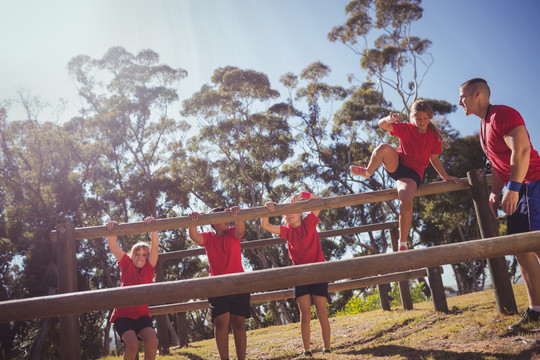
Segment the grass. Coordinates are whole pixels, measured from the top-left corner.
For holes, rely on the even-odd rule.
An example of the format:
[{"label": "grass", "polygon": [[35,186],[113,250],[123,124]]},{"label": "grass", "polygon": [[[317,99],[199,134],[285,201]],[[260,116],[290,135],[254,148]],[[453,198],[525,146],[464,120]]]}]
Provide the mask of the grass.
[{"label": "grass", "polygon": [[[485,359],[508,360],[540,359],[540,330],[538,325],[530,326],[519,332],[510,332],[507,327],[518,319],[519,315],[506,316],[498,313],[492,289],[481,292],[454,297],[447,299],[450,312],[447,314],[434,312],[432,302],[417,303],[411,311],[396,309],[389,311],[376,310],[369,312],[331,318],[332,340],[332,354],[321,355],[322,342],[318,320],[312,320],[311,347],[314,355],[313,359],[398,359],[447,360],[461,359],[474,360]],[[247,359],[273,360],[301,359],[302,350],[299,323],[248,331],[248,342]],[[191,343],[188,347],[171,349],[171,355],[165,356],[158,355],[157,360],[184,359],[194,360],[219,359],[214,339]],[[524,309],[527,305],[527,298],[525,288],[522,284],[514,285],[514,292],[519,310]],[[231,359],[235,357],[234,342],[231,334],[230,341],[230,349]],[[121,359],[121,357],[108,357],[103,360]]]}]

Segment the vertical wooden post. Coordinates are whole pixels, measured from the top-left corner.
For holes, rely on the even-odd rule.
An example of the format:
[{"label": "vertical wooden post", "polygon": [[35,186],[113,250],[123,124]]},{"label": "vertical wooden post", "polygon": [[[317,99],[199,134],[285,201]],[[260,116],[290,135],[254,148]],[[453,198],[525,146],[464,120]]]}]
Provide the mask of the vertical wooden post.
[{"label": "vertical wooden post", "polygon": [[[400,294],[402,305],[404,310],[413,310],[413,304],[408,281],[399,281]],[[393,252],[397,252],[399,248],[398,240],[399,242],[399,236],[398,229],[394,228],[390,230],[390,234]]]},{"label": "vertical wooden post", "polygon": [[433,305],[434,303],[434,310],[441,312],[448,313],[448,307],[445,295],[444,288],[442,280],[441,272],[441,268],[438,267],[434,268],[428,268],[427,273],[429,278],[431,290]]},{"label": "vertical wooden post", "polygon": [[380,303],[382,310],[389,311],[391,310],[390,305],[389,294],[390,288],[390,284],[386,283],[387,284],[381,284],[377,285],[379,294],[380,302]]},{"label": "vertical wooden post", "polygon": [[[73,224],[60,224],[56,226],[57,236],[57,259],[58,285],[59,293],[67,293],[78,291],[77,280],[77,264],[76,253],[75,228]],[[71,315],[64,315],[59,317],[60,323],[60,351],[61,359],[66,360],[81,359],[80,334],[80,326],[78,314]]]},{"label": "vertical wooden post", "polygon": [[184,347],[188,346],[189,342],[188,335],[188,325],[185,312],[178,312],[177,314],[176,312],[177,322],[177,328],[179,339],[179,346]]},{"label": "vertical wooden post", "polygon": [[[157,325],[158,345],[158,350],[160,355],[170,355],[169,348],[169,342],[168,331],[166,315],[158,315],[154,318],[156,318]],[[164,282],[164,276],[163,261],[158,260],[156,267],[156,282]]]},{"label": "vertical wooden post", "polygon": [[[497,221],[490,209],[489,202],[489,192],[484,170],[480,169],[476,169],[467,172],[467,176],[471,190],[481,235],[482,238],[486,238],[499,236]],[[487,259],[489,269],[495,294],[498,311],[503,314],[513,314],[517,313],[517,307],[505,258],[503,257]]]}]

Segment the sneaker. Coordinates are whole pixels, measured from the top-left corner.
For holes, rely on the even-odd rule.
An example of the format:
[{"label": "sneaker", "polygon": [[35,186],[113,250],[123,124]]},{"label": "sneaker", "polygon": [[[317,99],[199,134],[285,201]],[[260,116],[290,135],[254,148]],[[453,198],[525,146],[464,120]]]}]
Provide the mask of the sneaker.
[{"label": "sneaker", "polygon": [[398,250],[399,252],[408,250],[408,247],[403,245],[400,245]]},{"label": "sneaker", "polygon": [[323,355],[328,354],[332,352],[330,348],[323,348],[322,353]]},{"label": "sneaker", "polygon": [[527,308],[522,314],[520,318],[517,322],[510,326],[509,327],[510,330],[514,330],[518,329],[523,325],[539,321],[540,319],[540,312],[535,311],[530,308]]},{"label": "sneaker", "polygon": [[304,350],[303,355],[301,356],[306,357],[311,357],[313,356],[311,351],[309,350]]},{"label": "sneaker", "polygon": [[372,174],[368,173],[367,168],[361,165],[351,165],[350,168],[351,173],[354,175],[359,175],[365,178],[369,178]]}]

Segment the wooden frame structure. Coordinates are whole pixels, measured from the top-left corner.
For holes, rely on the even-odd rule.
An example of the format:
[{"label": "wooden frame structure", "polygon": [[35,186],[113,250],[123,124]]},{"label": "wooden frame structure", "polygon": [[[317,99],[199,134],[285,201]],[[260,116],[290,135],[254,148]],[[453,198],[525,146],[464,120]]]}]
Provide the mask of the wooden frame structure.
[{"label": "wooden frame structure", "polygon": [[[136,286],[78,292],[76,286],[76,273],[75,240],[103,237],[113,234],[120,235],[172,229],[194,225],[203,225],[230,220],[229,214],[219,213],[203,215],[195,223],[187,217],[159,219],[151,224],[139,223],[118,224],[113,231],[109,231],[103,226],[75,229],[72,224],[60,224],[51,234],[51,240],[57,243],[60,294],[56,295],[0,302],[0,322],[19,321],[60,316],[61,353],[62,359],[72,359],[80,357],[80,347],[78,313],[145,304],[165,306],[177,302],[245,292],[276,290],[311,283],[314,275],[322,282],[361,278],[371,284],[388,282],[391,276],[409,276],[413,273],[395,274],[401,272],[422,269],[422,274],[429,273],[432,290],[439,292],[433,296],[436,311],[447,311],[446,298],[440,296],[442,288],[439,266],[473,260],[488,259],[498,307],[500,313],[513,313],[517,311],[504,256],[540,249],[540,231],[508,236],[498,237],[495,220],[487,206],[487,178],[481,169],[468,172],[468,180],[462,178],[457,184],[440,182],[422,185],[417,192],[417,196],[462,190],[472,190],[482,236],[489,239],[452,244],[397,253],[372,255],[364,257],[212,277],[164,282]],[[280,205],[271,213],[264,207],[241,210],[236,219],[245,220],[291,213],[335,208],[389,200],[398,198],[396,188],[378,191],[333,197]],[[172,308],[152,307],[154,314],[176,311]],[[381,230],[381,224],[373,224],[370,231]],[[173,255],[161,254],[161,262]],[[282,296],[286,294],[269,294],[262,296]],[[339,232],[354,230],[342,229],[333,231]]]}]

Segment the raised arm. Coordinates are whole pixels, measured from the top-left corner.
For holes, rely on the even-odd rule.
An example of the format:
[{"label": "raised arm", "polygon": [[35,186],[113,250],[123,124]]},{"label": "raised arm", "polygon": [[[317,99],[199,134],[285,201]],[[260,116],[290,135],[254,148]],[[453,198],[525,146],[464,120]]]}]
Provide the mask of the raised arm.
[{"label": "raised arm", "polygon": [[[299,199],[302,198],[307,200],[314,199],[321,199],[322,197],[318,195],[313,194],[308,192],[302,192],[292,196],[291,202],[295,202]],[[319,216],[320,210],[315,210],[311,212],[317,217]]]},{"label": "raised arm", "polygon": [[[152,231],[151,234],[151,242],[150,251],[149,255],[148,260],[151,266],[155,268],[156,265],[158,260],[159,246],[159,239],[157,231]],[[149,224],[155,220],[155,218],[150,216],[151,217],[146,217],[144,220],[146,224]]]},{"label": "raised arm", "polygon": [[455,183],[459,182],[457,177],[448,175],[443,166],[440,160],[439,155],[440,154],[431,154],[430,161],[432,165],[443,180],[448,181],[452,181]]},{"label": "raised arm", "polygon": [[[236,221],[235,234],[236,238],[241,239],[243,239],[245,235],[245,222],[243,221]],[[228,209],[232,217],[233,217],[237,216],[240,211],[240,210],[239,206],[234,206]]]},{"label": "raised arm", "polygon": [[[202,234],[200,234],[197,230],[197,226],[189,226],[188,231],[190,239],[199,245],[202,246],[204,245],[204,240]],[[192,221],[197,221],[199,213],[197,212],[192,212],[189,216]]]},{"label": "raised arm", "polygon": [[[117,237],[116,235],[112,235],[107,237],[107,239],[108,245],[110,250],[118,261],[120,261],[124,255],[125,253],[118,245],[117,241]],[[114,226],[118,223],[115,221],[109,221],[106,225],[106,226],[109,231],[113,230]]]},{"label": "raised arm", "polygon": [[401,121],[403,120],[401,114],[397,113],[393,113],[391,112],[387,117],[383,118],[378,122],[378,126],[387,131],[393,131],[393,126],[392,124],[397,121]]},{"label": "raised arm", "polygon": [[[269,219],[268,217],[264,217],[262,218],[261,219],[261,227],[265,230],[271,233],[275,234],[279,236],[281,232],[279,226],[273,225],[269,223]],[[275,206],[276,204],[272,201],[268,201],[264,204],[271,212],[275,210]]]}]

